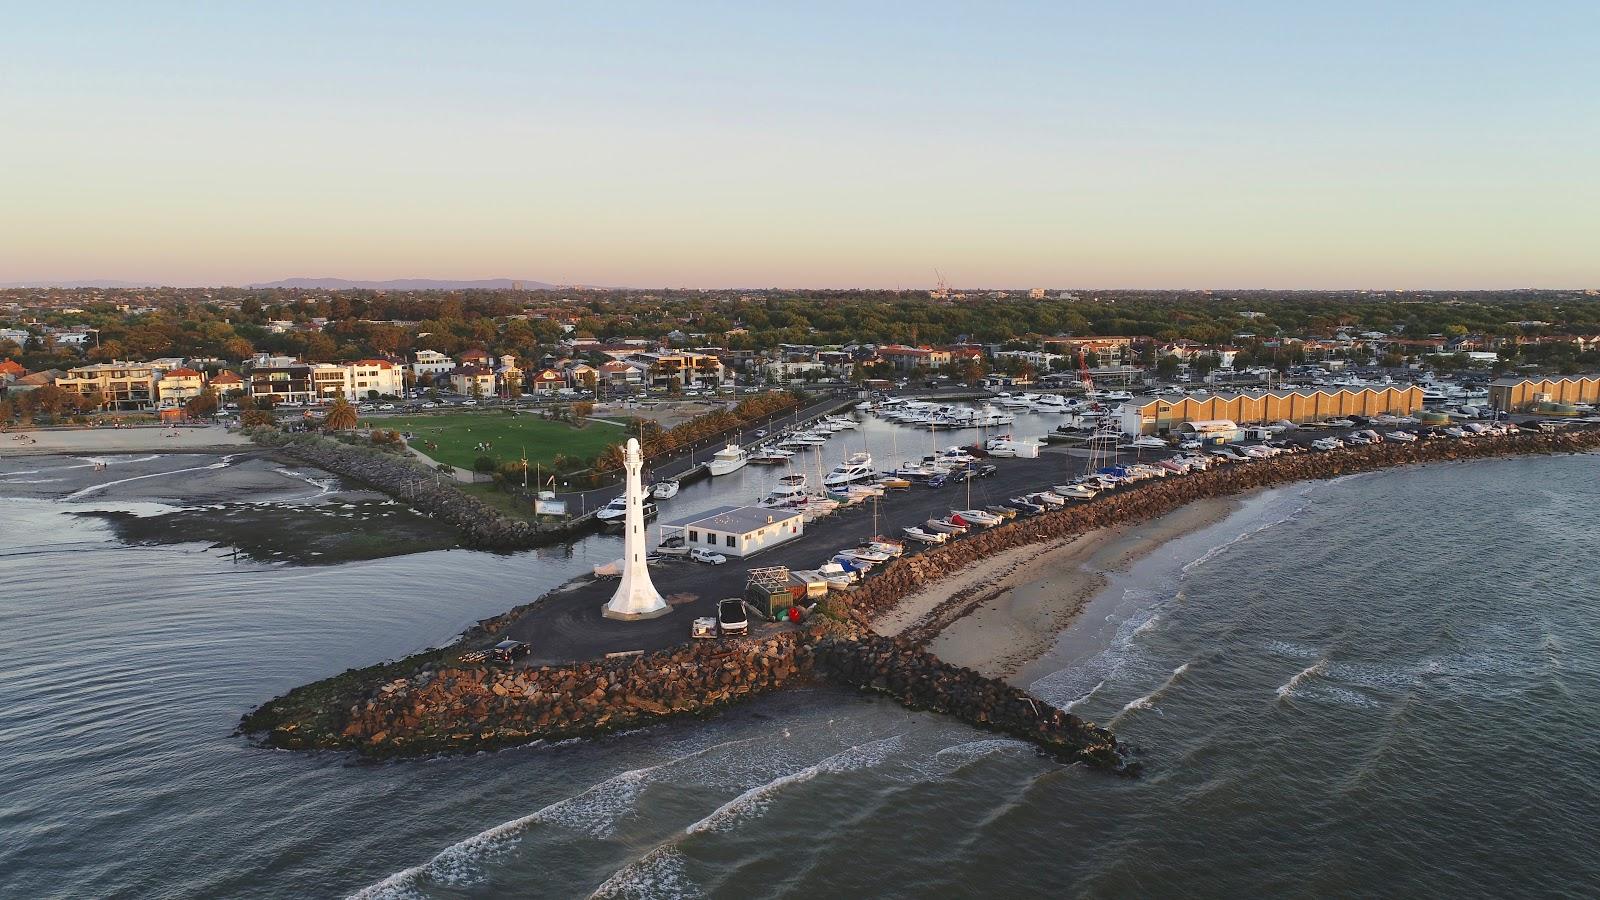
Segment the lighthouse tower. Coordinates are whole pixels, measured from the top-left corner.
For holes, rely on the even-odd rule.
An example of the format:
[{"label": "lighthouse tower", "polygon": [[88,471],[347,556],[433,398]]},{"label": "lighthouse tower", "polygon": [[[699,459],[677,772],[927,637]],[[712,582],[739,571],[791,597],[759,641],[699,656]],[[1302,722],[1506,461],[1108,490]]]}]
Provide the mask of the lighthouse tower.
[{"label": "lighthouse tower", "polygon": [[646,539],[642,503],[644,495],[641,478],[642,454],[637,439],[629,438],[625,452],[626,487],[625,492],[626,509],[624,530],[625,548],[621,580],[613,597],[603,608],[603,615],[608,618],[624,620],[650,619],[666,614],[672,610],[652,583],[646,562]]}]

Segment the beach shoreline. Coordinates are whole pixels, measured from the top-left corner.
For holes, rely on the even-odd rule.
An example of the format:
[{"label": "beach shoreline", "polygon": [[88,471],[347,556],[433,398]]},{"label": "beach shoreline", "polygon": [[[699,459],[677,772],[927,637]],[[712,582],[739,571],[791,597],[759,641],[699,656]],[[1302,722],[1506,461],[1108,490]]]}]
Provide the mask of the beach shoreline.
[{"label": "beach shoreline", "polygon": [[1082,535],[1008,549],[911,594],[873,623],[875,632],[916,640],[938,658],[1023,687],[1028,679],[1018,677],[1031,664],[1048,653],[1060,635],[1074,624],[1085,607],[1110,581],[1173,540],[1220,522],[1242,505],[1240,496],[1199,500],[1151,520],[1107,526]]},{"label": "beach shoreline", "polygon": [[10,430],[0,433],[0,458],[58,454],[105,454],[147,452],[222,452],[252,445],[249,438],[220,425],[160,427],[156,426]]}]

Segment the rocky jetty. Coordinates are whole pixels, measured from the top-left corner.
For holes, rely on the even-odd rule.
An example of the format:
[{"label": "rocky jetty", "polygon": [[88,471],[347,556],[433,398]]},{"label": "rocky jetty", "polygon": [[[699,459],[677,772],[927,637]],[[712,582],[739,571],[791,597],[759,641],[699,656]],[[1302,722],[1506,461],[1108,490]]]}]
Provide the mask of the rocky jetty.
[{"label": "rocky jetty", "polygon": [[476,549],[506,552],[570,541],[597,527],[591,519],[572,525],[537,525],[530,521],[514,519],[453,487],[453,481],[441,481],[434,472],[410,457],[402,457],[367,449],[347,446],[321,438],[284,436],[276,439],[270,435],[257,438],[263,443],[318,468],[366,484],[458,529],[466,546]]},{"label": "rocky jetty", "polygon": [[[871,621],[911,592],[1003,549],[1080,534],[1101,527],[1156,517],[1195,500],[1296,481],[1323,479],[1397,466],[1522,454],[1585,452],[1600,449],[1600,428],[1467,439],[1384,444],[1226,465],[1210,471],[1158,480],[989,530],[889,563],[853,592],[832,598],[805,629],[758,638],[690,644],[642,656],[554,667],[520,668],[462,663],[463,650],[488,645],[518,611],[479,622],[455,647],[351,672],[297,689],[243,717],[242,730],[261,735],[268,746],[298,749],[336,748],[385,757],[479,750],[640,726],[672,715],[705,715],[734,702],[818,677],[885,694],[910,707],[948,714],[981,727],[1027,739],[1061,758],[1131,774],[1137,771],[1111,733],[997,680],[946,663],[918,648],[915,629],[896,641],[870,633]],[[317,465],[377,485],[377,478],[408,492],[416,471],[397,459],[393,471],[364,454],[345,455],[315,445],[303,457]],[[437,502],[468,517],[476,514],[443,496]]]},{"label": "rocky jetty", "polygon": [[808,637],[798,632],[788,632],[761,639],[692,644],[648,655],[565,666],[525,667],[439,663],[385,682],[365,692],[341,715],[326,718],[319,727],[292,708],[293,695],[262,707],[244,718],[242,730],[263,733],[263,744],[285,749],[350,749],[378,757],[481,750],[529,743],[535,740],[586,736],[653,723],[666,716],[703,714],[745,698],[774,691],[811,674],[812,656]]},{"label": "rocky jetty", "polygon": [[1057,708],[1023,690],[963,667],[953,666],[907,642],[861,632],[848,638],[830,637],[819,641],[814,652],[816,672],[832,680],[891,697],[909,708],[950,715],[982,729],[1000,732],[1032,742],[1066,762],[1079,762],[1129,775],[1138,774],[1138,765],[1127,760],[1115,737],[1108,731]]}]

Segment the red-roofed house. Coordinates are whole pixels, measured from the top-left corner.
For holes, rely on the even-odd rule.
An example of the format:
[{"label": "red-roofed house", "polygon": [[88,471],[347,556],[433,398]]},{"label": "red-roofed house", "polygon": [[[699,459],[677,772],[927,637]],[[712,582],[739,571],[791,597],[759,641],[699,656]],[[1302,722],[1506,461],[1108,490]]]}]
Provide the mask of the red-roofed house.
[{"label": "red-roofed house", "polygon": [[530,380],[531,391],[535,394],[548,393],[553,393],[567,387],[567,382],[564,374],[556,370],[547,368],[539,371],[532,376]]},{"label": "red-roofed house", "polygon": [[26,374],[26,369],[18,363],[10,359],[0,361],[0,385],[7,384],[16,379],[21,377]]},{"label": "red-roofed house", "polygon": [[192,369],[180,367],[164,371],[156,384],[158,404],[161,409],[174,409],[182,406],[189,400],[199,396],[204,391],[205,381],[203,374]]}]

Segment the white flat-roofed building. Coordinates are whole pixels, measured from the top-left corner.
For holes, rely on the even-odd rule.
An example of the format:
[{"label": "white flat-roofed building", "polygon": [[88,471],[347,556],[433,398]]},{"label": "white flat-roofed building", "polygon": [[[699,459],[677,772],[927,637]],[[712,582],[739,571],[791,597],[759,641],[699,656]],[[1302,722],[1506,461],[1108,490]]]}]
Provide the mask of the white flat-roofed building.
[{"label": "white flat-roofed building", "polygon": [[451,357],[434,350],[425,349],[416,351],[412,365],[413,373],[420,379],[431,379],[438,375],[451,373],[457,366],[455,361]]},{"label": "white flat-roofed building", "polygon": [[687,548],[699,547],[731,557],[745,557],[803,535],[803,516],[799,511],[753,506],[725,506],[714,508],[661,526],[662,539],[681,535]]}]

